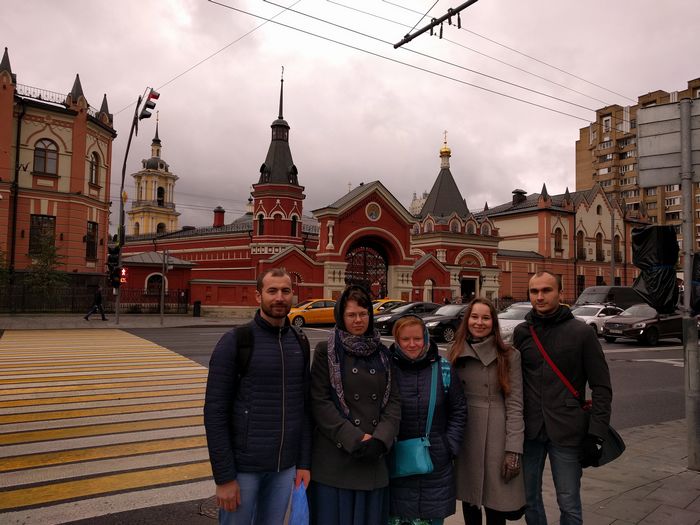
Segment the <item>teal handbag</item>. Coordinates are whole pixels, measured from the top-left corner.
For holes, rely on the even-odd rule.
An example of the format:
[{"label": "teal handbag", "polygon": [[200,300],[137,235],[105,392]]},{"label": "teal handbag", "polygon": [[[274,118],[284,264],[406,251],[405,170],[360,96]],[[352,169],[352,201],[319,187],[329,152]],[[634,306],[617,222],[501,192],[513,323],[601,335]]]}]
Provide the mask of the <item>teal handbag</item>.
[{"label": "teal handbag", "polygon": [[425,436],[396,442],[393,448],[390,458],[390,477],[394,478],[424,474],[432,472],[434,467],[429,452],[430,443],[429,440],[429,435],[432,423],[436,399],[437,372],[440,363],[436,361],[432,366],[431,387],[428,416],[426,423]]}]

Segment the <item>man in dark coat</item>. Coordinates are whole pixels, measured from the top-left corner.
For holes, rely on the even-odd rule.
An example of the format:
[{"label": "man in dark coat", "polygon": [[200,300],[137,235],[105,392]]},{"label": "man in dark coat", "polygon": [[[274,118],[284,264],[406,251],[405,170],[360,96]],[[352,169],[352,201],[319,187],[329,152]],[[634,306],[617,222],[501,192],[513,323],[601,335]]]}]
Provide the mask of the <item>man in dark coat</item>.
[{"label": "man in dark coat", "polygon": [[[547,525],[542,496],[542,475],[546,457],[549,456],[561,516],[560,523],[566,525],[583,524],[580,491],[580,481],[583,467],[596,466],[601,454],[600,445],[606,433],[611,411],[612,392],[608,367],[596,334],[585,324],[575,320],[569,308],[560,304],[561,284],[559,277],[547,271],[534,274],[529,283],[529,293],[533,308],[526,316],[526,322],[517,326],[514,332],[514,346],[521,352],[524,390],[525,439],[523,461],[523,469],[527,500],[526,521],[528,525]],[[545,360],[531,334],[532,327],[545,350],[564,376],[580,394],[579,400],[574,396]],[[582,405],[587,383],[592,393],[592,408],[584,412]]]},{"label": "man in dark coat", "polygon": [[84,317],[85,321],[89,321],[90,315],[99,311],[101,315],[103,321],[107,321],[104,311],[102,303],[102,296],[100,287],[98,286],[94,294],[93,300],[93,304],[88,312]]},{"label": "man in dark coat", "polygon": [[219,523],[226,525],[250,524],[283,525],[293,486],[303,482],[307,488],[310,480],[311,438],[311,422],[309,402],[310,375],[309,364],[300,340],[289,323],[287,316],[291,308],[292,290],[291,278],[283,269],[272,269],[258,276],[256,297],[260,307],[253,321],[248,325],[250,346],[248,363],[244,370],[242,359],[237,359],[238,345],[244,346],[235,329],[226,333],[217,344],[211,357],[204,408],[204,420],[211,464],[216,486],[216,497],[219,508]]}]

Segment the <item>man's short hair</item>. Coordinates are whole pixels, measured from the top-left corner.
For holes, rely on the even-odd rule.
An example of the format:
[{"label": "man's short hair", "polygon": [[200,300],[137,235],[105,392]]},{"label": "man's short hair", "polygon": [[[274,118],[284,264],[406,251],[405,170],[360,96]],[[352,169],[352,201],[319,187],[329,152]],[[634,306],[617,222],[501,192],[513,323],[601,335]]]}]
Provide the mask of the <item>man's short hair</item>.
[{"label": "man's short hair", "polygon": [[555,280],[557,284],[557,291],[561,292],[562,288],[562,280],[560,275],[552,273],[551,271],[547,270],[543,270],[538,272],[533,275],[533,278],[542,276],[545,274],[552,276]]},{"label": "man's short hair", "polygon": [[281,268],[273,268],[266,270],[258,275],[256,283],[256,288],[258,292],[262,292],[263,286],[263,281],[266,276],[270,275],[274,277],[282,277],[287,276],[291,278],[289,274],[285,269]]}]

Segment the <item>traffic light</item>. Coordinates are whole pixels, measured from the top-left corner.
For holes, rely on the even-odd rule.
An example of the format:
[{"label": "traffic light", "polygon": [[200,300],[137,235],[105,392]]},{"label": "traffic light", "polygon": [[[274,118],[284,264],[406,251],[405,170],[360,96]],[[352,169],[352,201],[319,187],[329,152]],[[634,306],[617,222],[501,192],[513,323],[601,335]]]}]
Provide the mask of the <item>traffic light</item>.
[{"label": "traffic light", "polygon": [[125,267],[121,267],[120,269],[119,267],[120,277],[120,284],[127,284],[128,282],[128,269]]},{"label": "traffic light", "polygon": [[120,271],[119,267],[120,251],[120,246],[109,246],[108,249],[107,263],[108,271],[108,279],[111,287],[119,287],[120,283]]},{"label": "traffic light", "polygon": [[151,89],[150,89],[138,118],[140,120],[151,117],[151,112],[156,106],[155,100],[159,100],[159,93]]}]

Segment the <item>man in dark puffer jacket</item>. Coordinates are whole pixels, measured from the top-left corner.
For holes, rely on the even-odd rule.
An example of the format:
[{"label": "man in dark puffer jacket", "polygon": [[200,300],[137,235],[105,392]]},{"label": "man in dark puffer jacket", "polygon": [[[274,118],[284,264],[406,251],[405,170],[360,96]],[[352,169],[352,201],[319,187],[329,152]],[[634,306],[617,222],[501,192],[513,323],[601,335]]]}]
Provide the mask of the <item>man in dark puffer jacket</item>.
[{"label": "man in dark puffer jacket", "polygon": [[310,477],[311,422],[309,408],[309,366],[300,343],[287,318],[292,302],[291,278],[283,269],[272,269],[258,276],[256,298],[260,307],[251,325],[252,345],[248,366],[243,377],[236,369],[236,338],[235,329],[225,334],[217,344],[211,357],[204,410],[204,418],[210,458],[215,482],[220,524],[230,525],[254,523],[268,525],[282,525],[294,482],[297,486],[303,481],[308,488]]}]

